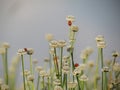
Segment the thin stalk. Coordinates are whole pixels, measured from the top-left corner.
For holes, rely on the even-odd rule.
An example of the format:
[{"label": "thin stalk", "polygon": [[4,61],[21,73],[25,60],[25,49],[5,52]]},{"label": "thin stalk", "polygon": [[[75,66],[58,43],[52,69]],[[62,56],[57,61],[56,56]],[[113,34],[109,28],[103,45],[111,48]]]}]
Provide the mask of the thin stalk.
[{"label": "thin stalk", "polygon": [[37,86],[36,90],[38,90],[39,86],[40,77],[38,72],[38,74],[37,85]]},{"label": "thin stalk", "polygon": [[7,48],[5,48],[5,75],[6,81],[5,79],[5,83],[7,86],[9,81],[8,74],[8,67],[7,54]]},{"label": "thin stalk", "polygon": [[108,90],[108,86],[107,83],[108,85],[107,76],[107,72],[104,72],[105,76],[105,90]]},{"label": "thin stalk", "polygon": [[65,74],[65,80],[66,78],[65,82],[66,80],[66,87],[65,85],[66,90],[67,90],[67,74]]},{"label": "thin stalk", "polygon": [[96,67],[95,78],[94,85],[94,89],[97,89],[98,82],[96,78],[97,78],[99,71],[99,67],[100,55],[100,48],[98,48],[98,57],[96,63]]},{"label": "thin stalk", "polygon": [[[101,62],[101,67],[103,70],[103,50],[104,49],[100,48],[100,52]],[[102,71],[102,90],[104,90],[104,73]]]},{"label": "thin stalk", "polygon": [[63,47],[61,47],[61,51],[60,55],[61,59],[60,57],[60,62],[61,66],[60,64],[60,70],[61,82],[62,84],[62,61],[63,51]]},{"label": "thin stalk", "polygon": [[6,76],[5,67],[6,69],[5,64],[5,54],[2,54],[3,65],[3,69],[4,75],[3,73],[4,79],[5,82],[6,80]]},{"label": "thin stalk", "polygon": [[44,76],[42,77],[43,79],[43,90],[45,89],[44,80]]},{"label": "thin stalk", "polygon": [[30,59],[30,68],[31,74],[33,74],[33,70],[32,63],[32,55],[29,55]]},{"label": "thin stalk", "polygon": [[[71,52],[71,56],[72,62],[72,70],[73,72],[75,68],[74,63],[73,56],[73,52]],[[73,83],[74,81],[74,74],[73,76]]]},{"label": "thin stalk", "polygon": [[56,52],[56,48],[54,48],[55,55],[55,59],[54,57],[56,63],[54,64],[56,64],[57,72],[56,74],[58,79],[59,79],[59,68],[57,58]]},{"label": "thin stalk", "polygon": [[79,78],[76,74],[76,78],[78,83],[78,90],[81,90],[79,79]]},{"label": "thin stalk", "polygon": [[48,76],[47,80],[48,78],[48,90],[50,90],[50,80]]},{"label": "thin stalk", "polygon": [[23,77],[24,89],[25,90],[26,90],[25,78],[24,69],[24,60],[23,55],[21,55],[22,63],[22,65]]}]

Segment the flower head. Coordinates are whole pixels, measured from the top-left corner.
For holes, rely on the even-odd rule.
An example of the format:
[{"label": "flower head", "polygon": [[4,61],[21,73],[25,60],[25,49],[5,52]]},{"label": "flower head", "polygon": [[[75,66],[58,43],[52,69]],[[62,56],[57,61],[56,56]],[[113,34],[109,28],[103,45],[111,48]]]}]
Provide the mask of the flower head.
[{"label": "flower head", "polygon": [[102,72],[109,72],[110,71],[109,67],[105,67],[107,66],[103,67]]},{"label": "flower head", "polygon": [[54,88],[54,90],[62,90],[64,89],[60,86],[57,86],[57,84]]},{"label": "flower head", "polygon": [[50,60],[50,59],[46,57],[47,58],[44,58],[45,63],[46,62],[49,62]]},{"label": "flower head", "polygon": [[46,71],[42,70],[39,72],[39,73],[41,77],[45,76],[46,75]]},{"label": "flower head", "polygon": [[9,43],[5,42],[1,45],[5,48],[10,48],[10,47]]},{"label": "flower head", "polygon": [[59,79],[55,79],[53,83],[55,84],[53,85],[60,85],[61,83]]},{"label": "flower head", "polygon": [[32,75],[28,75],[27,78],[28,81],[32,81],[33,83],[34,79],[34,76]]},{"label": "flower head", "polygon": [[58,46],[61,47],[67,46],[66,45],[66,41],[64,40],[59,40],[58,42]]},{"label": "flower head", "polygon": [[88,77],[84,74],[79,78],[80,80],[81,81],[88,81]]},{"label": "flower head", "polygon": [[33,61],[33,64],[37,64],[38,62],[38,60],[37,59],[33,59],[32,63]]},{"label": "flower head", "polygon": [[62,72],[66,74],[69,73],[70,69],[68,64],[64,64],[66,65],[63,65],[62,71],[64,71]]},{"label": "flower head", "polygon": [[98,48],[105,48],[106,44],[105,41],[100,41],[102,42],[98,42],[97,45]]},{"label": "flower head", "polygon": [[74,22],[75,21],[75,17],[71,15],[70,15],[66,17],[66,20],[69,21]]},{"label": "flower head", "polygon": [[97,43],[98,42],[104,41],[104,36],[100,35],[99,35],[95,38]]},{"label": "flower head", "polygon": [[68,82],[68,88],[71,89],[76,88],[77,84],[76,82]]},{"label": "flower head", "polygon": [[[33,48],[27,48],[27,53],[28,55],[32,55],[34,52]],[[26,51],[26,50],[25,49],[25,51]]]},{"label": "flower head", "polygon": [[24,49],[19,49],[17,53],[19,55],[23,55],[27,53]]},{"label": "flower head", "polygon": [[118,57],[119,55],[120,54],[116,51],[115,50],[112,54],[113,57]]},{"label": "flower head", "polygon": [[58,42],[56,40],[52,40],[49,44],[50,46],[54,48],[58,47]]},{"label": "flower head", "polygon": [[73,72],[74,77],[75,76],[81,74],[81,69],[78,67],[76,67]]},{"label": "flower head", "polygon": [[39,72],[43,70],[44,69],[40,66],[38,66],[34,69],[38,72]]},{"label": "flower head", "polygon": [[78,26],[74,25],[73,24],[70,28],[73,32],[77,32],[79,30]]},{"label": "flower head", "polygon": [[45,35],[45,39],[48,41],[54,40],[53,39],[53,35],[49,33]]}]

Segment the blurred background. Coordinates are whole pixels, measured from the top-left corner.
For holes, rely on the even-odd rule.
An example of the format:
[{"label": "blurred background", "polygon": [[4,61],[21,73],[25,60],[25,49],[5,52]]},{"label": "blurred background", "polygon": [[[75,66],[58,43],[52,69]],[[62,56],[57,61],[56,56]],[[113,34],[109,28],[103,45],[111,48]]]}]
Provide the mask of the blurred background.
[{"label": "blurred background", "polygon": [[[80,52],[85,48],[89,46],[93,48],[95,53],[91,55],[90,59],[92,60],[96,60],[97,56],[97,50],[96,46],[95,37],[98,35],[103,35],[105,39],[107,47],[104,50],[104,58],[105,60],[112,59],[111,53],[116,49],[119,53],[120,51],[120,0],[0,0],[0,43],[4,42],[8,42],[10,45],[8,56],[9,60],[9,66],[12,59],[16,54],[18,49],[21,48],[33,48],[35,52],[34,53],[33,58],[37,59],[39,61],[39,65],[43,65],[43,62],[44,58],[49,56],[48,53],[48,43],[45,39],[45,34],[49,33],[53,34],[55,39],[57,40],[61,39],[68,40],[68,36],[69,30],[66,20],[66,16],[71,15],[75,16],[75,20],[74,24],[79,26],[79,31],[77,34],[77,38],[75,46],[76,46],[75,58],[75,62],[81,63],[80,54]],[[0,77],[2,77],[2,66],[1,59],[2,59],[0,56]],[[30,65],[26,63],[26,68]],[[20,70],[19,74],[22,71]]]}]

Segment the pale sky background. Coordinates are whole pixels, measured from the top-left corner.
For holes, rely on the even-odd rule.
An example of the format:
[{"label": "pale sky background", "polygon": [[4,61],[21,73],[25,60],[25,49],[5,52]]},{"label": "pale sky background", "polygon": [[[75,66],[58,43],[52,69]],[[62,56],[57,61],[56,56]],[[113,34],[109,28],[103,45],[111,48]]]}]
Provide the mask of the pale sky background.
[{"label": "pale sky background", "polygon": [[[29,47],[34,49],[35,51],[33,58],[35,58],[39,60],[39,64],[43,66],[43,59],[48,56],[48,43],[45,39],[45,34],[50,33],[52,33],[57,40],[62,39],[68,40],[68,27],[65,19],[67,15],[71,15],[75,16],[76,19],[74,24],[78,25],[79,27],[79,32],[77,33],[76,48],[75,57],[75,61],[79,63],[81,62],[80,57],[80,53],[85,47],[89,46],[93,48],[94,48],[94,53],[91,57],[92,60],[95,60],[97,56],[96,51],[97,53],[95,38],[98,35],[104,35],[107,46],[104,51],[104,59],[112,59],[111,55],[112,51],[116,50],[120,53],[120,0],[0,0],[0,42],[9,42],[11,46],[9,50],[9,64],[12,58],[12,57],[16,55],[18,49],[20,48]],[[0,72],[2,71],[0,67]],[[1,67],[1,62],[0,65]]]}]

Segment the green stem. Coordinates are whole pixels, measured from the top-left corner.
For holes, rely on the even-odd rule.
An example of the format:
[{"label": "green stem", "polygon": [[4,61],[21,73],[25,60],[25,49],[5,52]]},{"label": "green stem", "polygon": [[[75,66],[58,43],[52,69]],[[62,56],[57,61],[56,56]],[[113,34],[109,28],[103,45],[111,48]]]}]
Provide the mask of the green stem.
[{"label": "green stem", "polygon": [[60,64],[60,70],[61,82],[62,84],[62,59],[63,51],[63,47],[61,47],[61,54],[60,52],[61,59],[60,57],[61,61],[60,59],[61,66]]},{"label": "green stem", "polygon": [[5,64],[5,54],[2,54],[3,66],[4,75],[3,73],[4,79],[5,82],[6,80],[6,74],[5,67],[6,69]]},{"label": "green stem", "polygon": [[45,89],[44,80],[44,76],[42,77],[43,79],[43,90]]},{"label": "green stem", "polygon": [[65,79],[66,83],[66,88],[65,86],[66,90],[67,90],[67,74],[65,74],[65,77],[66,81]]},{"label": "green stem", "polygon": [[76,74],[76,78],[78,83],[78,90],[81,90],[79,79],[79,78]]},{"label": "green stem", "polygon": [[33,73],[32,62],[32,55],[28,55],[30,56],[30,69],[32,75]]},{"label": "green stem", "polygon": [[96,63],[96,69],[95,78],[94,85],[94,89],[97,89],[98,82],[97,79],[99,71],[99,67],[100,55],[100,48],[98,48],[98,57]]},{"label": "green stem", "polygon": [[55,60],[56,64],[55,62],[57,71],[56,74],[57,78],[59,79],[59,68],[57,58],[56,52],[56,48],[54,48],[55,58]]},{"label": "green stem", "polygon": [[[103,50],[104,49],[100,48],[100,53],[101,63],[101,67],[103,70]],[[104,75],[102,71],[102,90],[104,90]]]},{"label": "green stem", "polygon": [[48,90],[50,90],[50,85],[49,76],[48,79]]},{"label": "green stem", "polygon": [[24,67],[24,60],[23,55],[21,55],[22,63],[22,65],[23,77],[24,89],[25,90],[26,90],[25,80]]},{"label": "green stem", "polygon": [[[72,62],[72,70],[73,72],[75,68],[74,63],[73,56],[73,52],[71,52],[71,56]],[[74,74],[73,76],[73,83],[74,81]]]},{"label": "green stem", "polygon": [[103,73],[105,74],[105,90],[108,90],[108,86],[107,83],[108,85],[107,76],[107,72]]},{"label": "green stem", "polygon": [[37,85],[37,89],[35,90],[38,90],[39,86],[40,77],[38,72],[38,74]]},{"label": "green stem", "polygon": [[5,48],[5,75],[6,81],[5,79],[5,83],[7,86],[9,81],[7,80],[9,79],[8,76],[8,67],[7,54],[7,48]]}]

